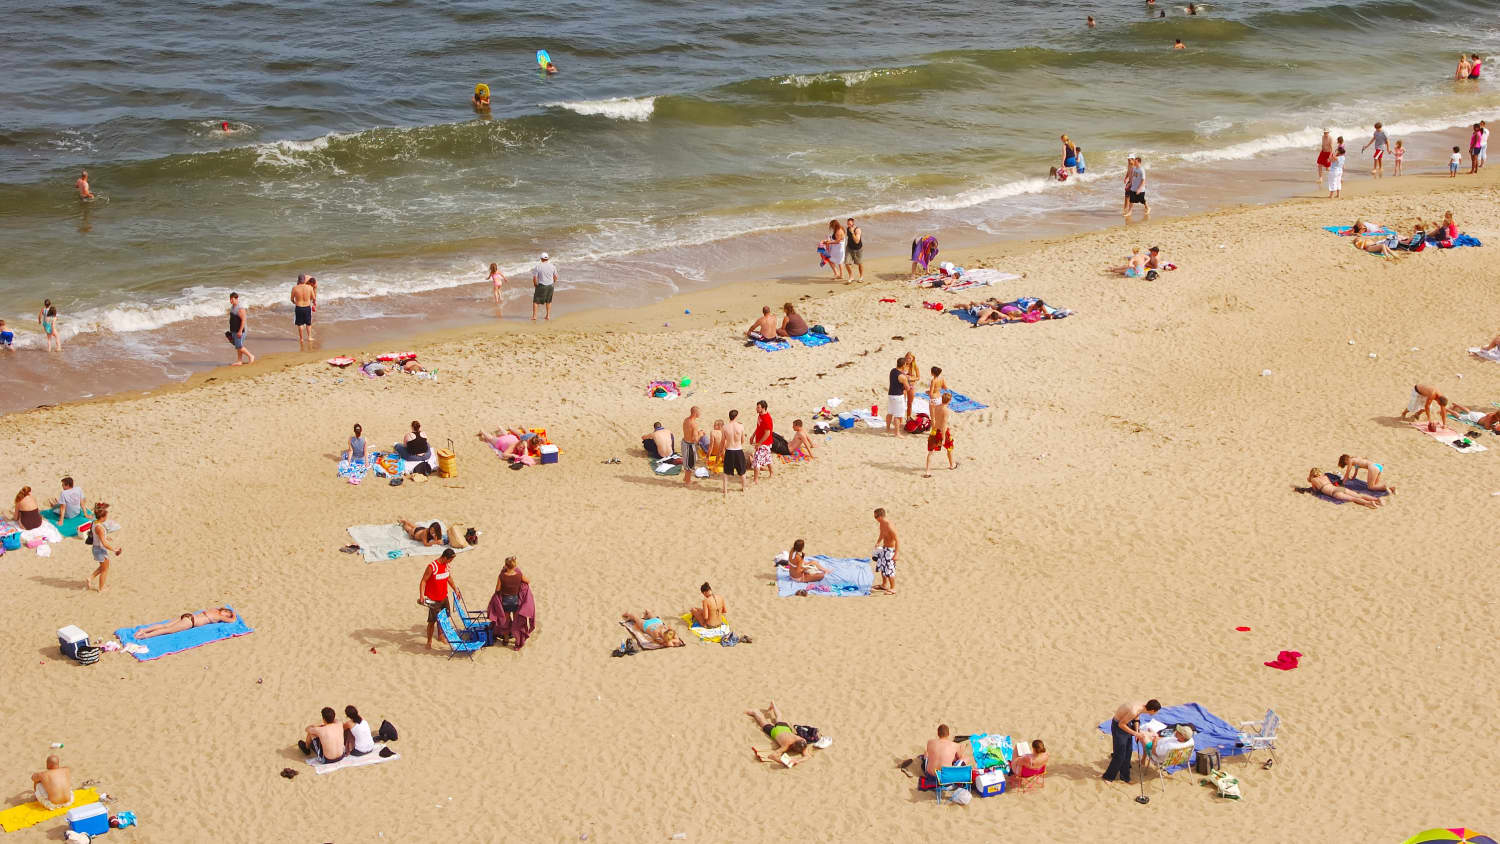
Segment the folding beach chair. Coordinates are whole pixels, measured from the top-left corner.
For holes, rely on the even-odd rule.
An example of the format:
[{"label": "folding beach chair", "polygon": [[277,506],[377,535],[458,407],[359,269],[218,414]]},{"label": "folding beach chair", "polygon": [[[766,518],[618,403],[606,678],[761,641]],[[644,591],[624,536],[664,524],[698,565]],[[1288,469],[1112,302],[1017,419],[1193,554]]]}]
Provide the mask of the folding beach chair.
[{"label": "folding beach chair", "polygon": [[[1173,749],[1164,760],[1158,762],[1150,752],[1144,754],[1147,770],[1155,767],[1160,777],[1172,777],[1168,770],[1178,766],[1187,764],[1196,749],[1192,743]],[[1145,793],[1144,772],[1142,778],[1142,793]]]},{"label": "folding beach chair", "polygon": [[1263,749],[1270,753],[1270,757],[1262,767],[1268,770],[1274,763],[1274,752],[1280,720],[1279,715],[1269,708],[1262,720],[1241,722],[1238,740],[1239,745],[1248,748],[1247,760],[1254,750]]},{"label": "folding beach chair", "polygon": [[472,659],[474,653],[485,646],[485,636],[478,631],[459,631],[455,628],[448,609],[444,608],[438,613],[438,624],[445,640],[449,644],[451,649],[449,659],[457,655],[462,654]]},{"label": "folding beach chair", "polygon": [[967,788],[971,785],[973,776],[973,767],[966,765],[955,765],[940,768],[937,775],[935,792],[937,803],[942,804],[945,794],[960,788]]},{"label": "folding beach chair", "polygon": [[1022,793],[1033,791],[1044,788],[1046,779],[1046,766],[1044,765],[1038,772],[1030,776],[1022,777],[1018,772],[1012,775],[1012,780]]},{"label": "folding beach chair", "polygon": [[471,632],[483,635],[486,644],[493,644],[492,624],[487,612],[473,613],[465,607],[461,593],[455,589],[450,591],[453,607],[456,612],[456,616],[462,623],[466,633]]}]

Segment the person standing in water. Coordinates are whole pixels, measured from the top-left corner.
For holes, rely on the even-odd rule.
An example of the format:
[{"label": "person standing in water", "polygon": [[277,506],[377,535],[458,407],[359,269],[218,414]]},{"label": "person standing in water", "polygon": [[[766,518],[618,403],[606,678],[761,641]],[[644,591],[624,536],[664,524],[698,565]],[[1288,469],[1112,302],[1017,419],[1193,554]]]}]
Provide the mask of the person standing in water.
[{"label": "person standing in water", "polygon": [[88,179],[89,179],[87,171],[82,171],[80,176],[75,183],[77,189],[81,200],[93,200],[95,197],[90,188]]},{"label": "person standing in water", "polygon": [[539,259],[539,263],[535,265],[532,271],[534,289],[533,294],[533,304],[531,320],[536,321],[537,305],[545,305],[545,320],[550,320],[550,315],[554,292],[554,286],[558,278],[556,266],[550,262],[548,252],[541,252]]},{"label": "person standing in water", "polygon": [[1333,155],[1333,141],[1330,131],[1324,127],[1320,144],[1320,151],[1317,158],[1317,181],[1320,185],[1324,182],[1325,174],[1332,163]]},{"label": "person standing in water", "polygon": [[1374,131],[1371,139],[1361,149],[1361,153],[1374,146],[1371,174],[1374,178],[1383,178],[1383,164],[1386,152],[1389,144],[1387,135],[1382,127],[1382,123],[1378,122],[1374,124]]},{"label": "person standing in water", "polygon": [[503,306],[501,297],[502,285],[510,282],[499,269],[497,264],[492,262],[489,266],[489,271],[488,278],[492,285],[493,295],[494,300],[497,310],[497,315],[503,317]]},{"label": "person standing in water", "polygon": [[1123,215],[1128,221],[1132,215],[1133,205],[1138,204],[1142,206],[1144,213],[1143,220],[1148,220],[1150,212],[1145,193],[1145,177],[1143,163],[1139,155],[1131,155],[1128,159],[1125,180],[1125,207]]},{"label": "person standing in water", "polygon": [[248,324],[247,309],[239,303],[239,296],[237,292],[231,292],[229,300],[229,328],[226,332],[226,337],[236,349],[237,355],[236,362],[231,366],[237,366],[247,363],[254,364],[255,356],[244,346],[244,339]]},{"label": "person standing in water", "polygon": [[61,341],[58,332],[58,312],[49,299],[45,299],[42,307],[37,316],[37,321],[42,327],[46,337],[47,351],[61,350]]},{"label": "person standing in water", "polygon": [[299,274],[299,278],[291,289],[290,300],[294,307],[294,324],[299,338],[299,349],[308,349],[312,342],[312,321],[315,290],[308,282],[308,277],[304,274]]}]

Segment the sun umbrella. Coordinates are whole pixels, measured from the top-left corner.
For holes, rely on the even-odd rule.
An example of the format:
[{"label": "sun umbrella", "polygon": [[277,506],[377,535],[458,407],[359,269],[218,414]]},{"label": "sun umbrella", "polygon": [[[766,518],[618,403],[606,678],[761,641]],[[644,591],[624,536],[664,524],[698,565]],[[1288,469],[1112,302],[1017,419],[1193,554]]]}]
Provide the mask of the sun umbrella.
[{"label": "sun umbrella", "polygon": [[1490,836],[1465,828],[1436,828],[1421,832],[1408,839],[1404,844],[1436,844],[1436,842],[1464,842],[1464,844],[1497,844],[1496,840]]}]

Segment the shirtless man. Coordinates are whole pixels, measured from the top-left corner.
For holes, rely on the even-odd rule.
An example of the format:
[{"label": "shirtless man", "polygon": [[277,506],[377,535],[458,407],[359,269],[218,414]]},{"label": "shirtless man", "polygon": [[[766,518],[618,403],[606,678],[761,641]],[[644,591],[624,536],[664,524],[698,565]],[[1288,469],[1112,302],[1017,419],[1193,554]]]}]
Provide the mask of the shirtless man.
[{"label": "shirtless man", "polygon": [[1148,739],[1139,728],[1139,718],[1142,713],[1153,715],[1161,709],[1160,702],[1154,698],[1143,703],[1124,703],[1118,707],[1111,721],[1112,751],[1108,767],[1102,779],[1113,782],[1118,778],[1129,784],[1131,760],[1133,755],[1133,740],[1140,740],[1144,746]]},{"label": "shirtless man", "polygon": [[61,765],[59,756],[50,754],[45,761],[45,770],[32,774],[31,779],[35,800],[48,810],[56,810],[69,806],[74,799],[70,781],[70,769]]},{"label": "shirtless man", "polygon": [[804,430],[803,420],[798,419],[793,421],[793,436],[788,443],[788,449],[792,455],[799,455],[805,459],[813,459],[813,444]]},{"label": "shirtless man", "polygon": [[953,437],[950,427],[951,411],[949,406],[952,398],[952,392],[933,392],[934,396],[941,395],[941,400],[931,406],[932,427],[928,435],[923,478],[931,478],[930,467],[931,455],[940,449],[946,449],[950,471],[956,468],[953,456]]},{"label": "shirtless man", "polygon": [[215,623],[233,623],[237,617],[235,612],[227,607],[220,607],[192,613],[185,613],[175,620],[158,624],[148,625],[138,629],[133,637],[139,640],[178,632]]},{"label": "shirtless man", "polygon": [[682,428],[683,436],[683,445],[682,449],[684,486],[690,486],[694,477],[701,440],[703,436],[701,425],[699,420],[700,410],[698,406],[692,406],[688,416],[684,419]]},{"label": "shirtless man", "polygon": [[872,589],[894,595],[894,585],[895,566],[899,549],[899,541],[895,530],[888,520],[884,508],[876,508],[873,514],[879,526],[877,546],[872,555],[872,560],[875,570],[880,576],[880,582]]},{"label": "shirtless man", "polygon": [[75,184],[81,200],[93,200],[95,196],[90,189],[87,171],[82,171],[80,177],[76,180]]},{"label": "shirtless man", "polygon": [[705,582],[700,587],[702,598],[700,607],[691,609],[690,613],[694,624],[707,628],[716,628],[724,623],[724,615],[727,611],[726,603],[723,598],[713,593],[709,583]]},{"label": "shirtless man", "polygon": [[958,760],[961,754],[961,746],[950,739],[950,728],[945,724],[940,724],[937,729],[937,736],[927,742],[925,752],[925,761],[924,770],[927,776],[935,778],[942,768],[954,765]]},{"label": "shirtless man", "polygon": [[[775,750],[768,752],[752,746],[756,759],[763,762],[780,762],[789,768],[807,759],[808,742],[799,736],[789,724],[783,720],[775,704],[771,702],[765,710],[746,710],[745,714],[751,718],[767,737],[771,739],[775,745]],[[792,759],[789,754],[796,754],[798,758]]]},{"label": "shirtless man", "polygon": [[312,317],[316,291],[307,281],[307,275],[301,274],[291,290],[290,300],[294,306],[294,323],[297,330],[299,341],[299,348],[305,349],[309,347],[312,341]]},{"label": "shirtless man", "polygon": [[648,436],[655,447],[659,459],[671,457],[676,454],[676,448],[675,441],[671,432],[665,429],[660,421],[654,423],[652,433]]},{"label": "shirtless man", "polygon": [[[1444,416],[1450,406],[1449,399],[1433,386],[1419,383],[1414,386],[1406,408],[1400,415],[1400,419],[1405,419],[1410,415],[1414,420],[1425,413],[1428,419],[1428,432],[1436,432],[1439,426],[1446,427]],[[1469,409],[1453,402],[1451,406],[1455,413],[1467,413]],[[1432,411],[1434,404],[1440,408],[1438,419],[1434,421]]]},{"label": "shirtless man", "polygon": [[773,340],[777,339],[778,328],[776,320],[771,314],[771,308],[763,305],[762,315],[754,321],[744,335],[750,340]]},{"label": "shirtless man", "polygon": [[748,467],[744,449],[745,432],[741,423],[737,422],[738,409],[729,411],[729,420],[723,427],[723,462],[722,471],[723,493],[727,498],[727,479],[732,473],[740,476],[742,492],[747,490],[746,475]]},{"label": "shirtless man", "polygon": [[343,758],[345,751],[343,726],[337,720],[337,713],[330,707],[324,707],[321,712],[323,723],[309,726],[305,729],[305,739],[298,739],[297,746],[305,755],[317,757],[320,763],[334,762]]}]

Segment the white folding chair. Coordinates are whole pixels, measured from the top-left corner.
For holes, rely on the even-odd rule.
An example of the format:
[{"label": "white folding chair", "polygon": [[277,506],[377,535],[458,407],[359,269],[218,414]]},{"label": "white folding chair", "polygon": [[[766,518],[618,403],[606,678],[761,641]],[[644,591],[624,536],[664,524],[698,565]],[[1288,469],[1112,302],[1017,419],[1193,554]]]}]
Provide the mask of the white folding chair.
[{"label": "white folding chair", "polygon": [[1238,745],[1248,748],[1247,756],[1252,754],[1256,750],[1265,749],[1271,757],[1263,764],[1262,768],[1269,769],[1275,763],[1274,753],[1280,721],[1280,717],[1272,710],[1268,709],[1263,719],[1256,721],[1241,721],[1238,739]]}]

